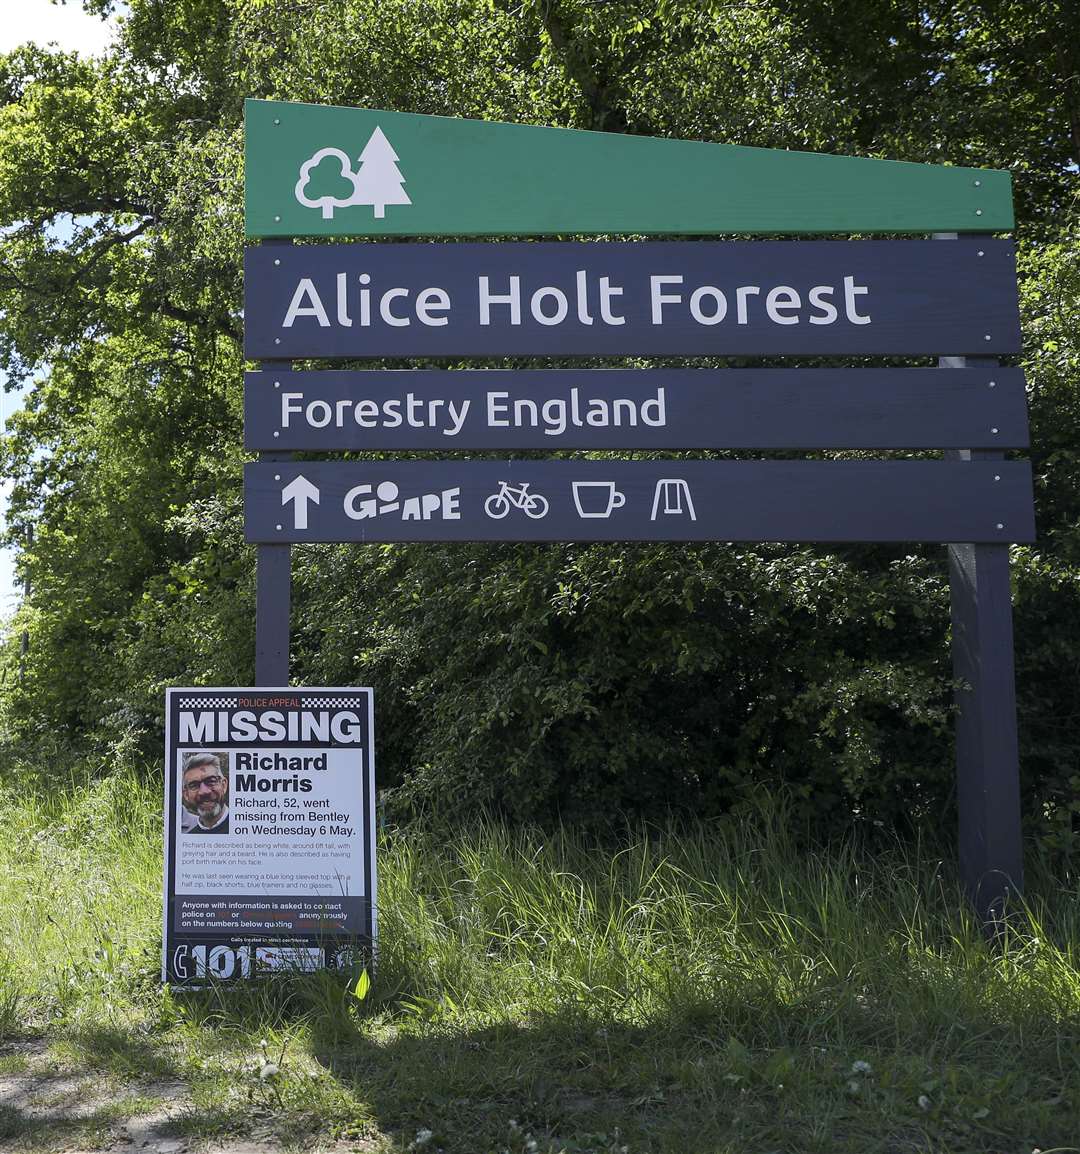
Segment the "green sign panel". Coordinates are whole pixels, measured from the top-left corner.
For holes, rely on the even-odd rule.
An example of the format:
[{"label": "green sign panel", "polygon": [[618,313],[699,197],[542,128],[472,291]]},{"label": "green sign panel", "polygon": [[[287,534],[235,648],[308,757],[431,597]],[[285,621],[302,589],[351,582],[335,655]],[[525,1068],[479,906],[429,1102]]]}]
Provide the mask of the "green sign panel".
[{"label": "green sign panel", "polygon": [[246,102],[246,230],[249,237],[443,235],[475,236],[613,233],[680,234],[755,233],[902,233],[1007,231],[1013,227],[1011,178],[1008,172],[826,155],[361,109],[251,100]]}]

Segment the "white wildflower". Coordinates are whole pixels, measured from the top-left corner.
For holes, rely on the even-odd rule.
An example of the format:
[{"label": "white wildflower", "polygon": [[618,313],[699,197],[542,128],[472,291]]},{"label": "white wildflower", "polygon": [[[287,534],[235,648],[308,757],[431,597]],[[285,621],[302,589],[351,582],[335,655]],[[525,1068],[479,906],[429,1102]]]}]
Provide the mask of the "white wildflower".
[{"label": "white wildflower", "polygon": [[856,1075],[868,1075],[872,1073],[872,1069],[871,1064],[863,1060],[856,1060],[851,1067],[851,1074]]},{"label": "white wildflower", "polygon": [[274,1063],[264,1063],[259,1070],[259,1074],[260,1080],[266,1081],[277,1076],[279,1072],[279,1066]]},{"label": "white wildflower", "polygon": [[925,1095],[920,1095],[917,1100],[917,1103],[920,1109],[927,1112],[931,1107],[931,1100]]},{"label": "white wildflower", "polygon": [[421,1148],[428,1144],[434,1136],[434,1132],[426,1128],[422,1128],[417,1131],[414,1139],[409,1145],[408,1149],[412,1150]]}]

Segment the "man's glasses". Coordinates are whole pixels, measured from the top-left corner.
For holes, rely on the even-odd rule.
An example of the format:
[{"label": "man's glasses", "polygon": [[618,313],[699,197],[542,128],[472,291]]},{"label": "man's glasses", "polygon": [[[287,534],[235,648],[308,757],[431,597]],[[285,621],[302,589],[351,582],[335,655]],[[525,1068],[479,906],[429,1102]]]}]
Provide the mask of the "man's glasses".
[{"label": "man's glasses", "polygon": [[205,785],[211,788],[216,788],[222,784],[224,780],[223,775],[210,775],[200,779],[191,781],[184,783],[183,790],[185,793],[192,792],[196,792],[201,786]]}]

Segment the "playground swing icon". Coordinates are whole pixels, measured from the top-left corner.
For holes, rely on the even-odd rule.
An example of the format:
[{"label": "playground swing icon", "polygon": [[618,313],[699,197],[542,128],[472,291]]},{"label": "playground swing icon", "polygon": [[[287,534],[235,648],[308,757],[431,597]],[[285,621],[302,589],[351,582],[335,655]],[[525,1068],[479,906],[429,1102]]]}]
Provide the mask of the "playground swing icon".
[{"label": "playground swing icon", "polygon": [[[696,521],[696,514],[689,486],[685,479],[673,478],[662,478],[656,482],[650,520],[656,522],[659,511],[666,515],[681,515],[688,514],[691,521]],[[663,508],[659,506],[663,498]]]},{"label": "playground swing icon", "polygon": [[356,205],[371,205],[376,219],[384,218],[386,205],[411,205],[411,200],[403,187],[405,180],[397,165],[399,158],[381,128],[376,126],[358,159],[359,168],[354,172],[349,154],[336,147],[326,147],[318,150],[302,164],[294,191],[295,198],[304,207],[321,209],[323,219],[333,219],[335,210]]}]

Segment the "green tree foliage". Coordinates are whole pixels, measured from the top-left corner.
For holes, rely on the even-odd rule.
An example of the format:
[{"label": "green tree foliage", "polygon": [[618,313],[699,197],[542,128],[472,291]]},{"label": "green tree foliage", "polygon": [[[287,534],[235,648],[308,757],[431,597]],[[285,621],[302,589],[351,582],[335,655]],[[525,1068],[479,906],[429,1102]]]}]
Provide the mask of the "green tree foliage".
[{"label": "green tree foliage", "polygon": [[[1068,848],[1080,799],[1080,718],[1073,700],[1080,640],[1080,463],[1075,167],[1080,152],[1077,14],[1068,0],[1038,6],[1007,0],[939,5],[822,0],[728,4],[688,0],[130,0],[117,47],[100,62],[27,48],[0,59],[0,365],[12,380],[37,380],[3,447],[3,471],[14,483],[8,538],[18,543],[32,593],[14,621],[6,656],[5,711],[12,732],[57,731],[106,744],[124,730],[155,747],[164,685],[251,681],[254,551],[242,543],[240,463],[243,98],[256,96],[1011,169],[1016,173],[1040,543],[1015,552],[1018,676],[1027,807],[1044,832]],[[312,546],[295,550],[294,675],[311,683],[374,683],[379,696],[380,770],[404,810],[492,803],[524,817],[564,812],[600,819],[617,807],[725,810],[761,781],[786,780],[821,825],[868,819],[892,824],[947,810],[951,793],[948,597],[943,550],[702,546]],[[16,639],[24,628],[31,640],[20,681]]]},{"label": "green tree foliage", "polygon": [[1025,240],[1058,236],[1064,213],[1075,211],[1075,166],[1080,156],[1080,7],[1075,0],[959,0],[933,5],[906,0],[867,3],[862,0],[794,0],[786,7],[802,41],[812,43],[835,83],[838,98],[851,110],[851,142],[859,153],[901,155],[910,160],[1001,168],[1011,170]]}]

